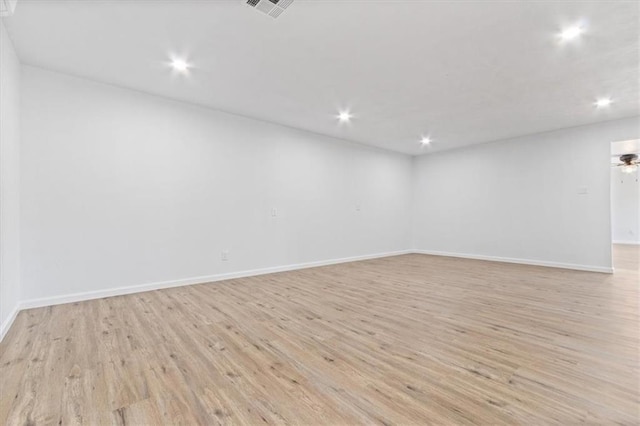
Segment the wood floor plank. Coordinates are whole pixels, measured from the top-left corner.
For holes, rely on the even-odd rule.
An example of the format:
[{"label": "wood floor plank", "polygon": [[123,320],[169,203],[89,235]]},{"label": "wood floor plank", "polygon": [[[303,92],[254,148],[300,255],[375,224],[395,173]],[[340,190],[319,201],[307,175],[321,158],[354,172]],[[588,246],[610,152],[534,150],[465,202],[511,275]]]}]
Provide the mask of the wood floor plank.
[{"label": "wood floor plank", "polygon": [[0,424],[14,425],[33,424],[137,425],[166,424],[519,424],[640,424],[639,247],[616,246],[614,275],[421,255],[408,255],[176,288],[22,311],[0,346]]}]

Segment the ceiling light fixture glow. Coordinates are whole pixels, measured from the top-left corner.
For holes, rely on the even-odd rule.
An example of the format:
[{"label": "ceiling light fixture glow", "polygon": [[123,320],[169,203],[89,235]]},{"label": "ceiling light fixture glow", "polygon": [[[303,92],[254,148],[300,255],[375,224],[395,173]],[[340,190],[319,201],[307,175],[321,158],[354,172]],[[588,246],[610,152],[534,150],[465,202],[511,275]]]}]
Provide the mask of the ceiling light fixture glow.
[{"label": "ceiling light fixture glow", "polygon": [[349,122],[353,116],[352,115],[349,111],[341,111],[338,116],[338,118],[340,122],[345,123]]},{"label": "ceiling light fixture glow", "polygon": [[174,58],[171,63],[172,68],[177,71],[181,73],[183,73],[187,72],[190,67],[190,66],[185,60],[177,58]]},{"label": "ceiling light fixture glow", "polygon": [[598,99],[595,103],[596,107],[599,108],[607,107],[611,105],[612,101],[610,98],[600,98],[602,99]]},{"label": "ceiling light fixture glow", "polygon": [[429,145],[432,141],[430,137],[426,136],[422,136],[421,139],[421,144],[424,146]]},{"label": "ceiling light fixture glow", "polygon": [[584,29],[580,26],[576,26],[565,29],[559,35],[562,40],[567,41],[573,40],[580,36],[584,31]]}]

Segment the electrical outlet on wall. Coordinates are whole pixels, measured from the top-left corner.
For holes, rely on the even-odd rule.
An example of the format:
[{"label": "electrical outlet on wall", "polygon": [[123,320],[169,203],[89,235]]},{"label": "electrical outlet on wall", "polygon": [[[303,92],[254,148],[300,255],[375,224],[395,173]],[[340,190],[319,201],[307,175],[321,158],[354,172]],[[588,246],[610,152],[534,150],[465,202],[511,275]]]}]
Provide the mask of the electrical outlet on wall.
[{"label": "electrical outlet on wall", "polygon": [[277,217],[277,208],[273,207],[271,209],[271,217]]},{"label": "electrical outlet on wall", "polygon": [[229,250],[227,249],[223,250],[222,249],[221,256],[221,260],[224,261],[228,261],[229,259]]},{"label": "electrical outlet on wall", "polygon": [[356,204],[355,209],[356,207],[356,211],[360,211],[361,210],[361,206],[360,204]]}]

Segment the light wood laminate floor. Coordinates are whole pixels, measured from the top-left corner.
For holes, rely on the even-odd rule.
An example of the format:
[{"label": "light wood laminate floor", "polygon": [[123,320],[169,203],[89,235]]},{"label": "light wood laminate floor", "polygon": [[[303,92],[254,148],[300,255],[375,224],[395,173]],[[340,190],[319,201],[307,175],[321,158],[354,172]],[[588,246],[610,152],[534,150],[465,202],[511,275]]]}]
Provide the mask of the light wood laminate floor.
[{"label": "light wood laminate floor", "polygon": [[111,424],[134,425],[169,424],[527,424],[639,424],[639,302],[638,247],[620,246],[616,248],[616,271],[614,275],[421,255],[408,255],[172,289],[22,311],[0,347],[0,424]]}]

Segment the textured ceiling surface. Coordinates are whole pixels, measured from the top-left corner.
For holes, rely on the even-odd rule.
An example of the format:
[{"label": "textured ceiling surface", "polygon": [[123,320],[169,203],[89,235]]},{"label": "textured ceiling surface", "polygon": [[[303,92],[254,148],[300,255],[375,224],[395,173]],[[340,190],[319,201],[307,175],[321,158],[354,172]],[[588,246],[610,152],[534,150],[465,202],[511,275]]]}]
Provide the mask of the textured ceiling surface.
[{"label": "textured ceiling surface", "polygon": [[[24,63],[302,129],[414,155],[566,127],[638,115],[640,110],[639,75],[640,3],[611,1],[487,2],[465,2],[322,0],[296,0],[277,20],[260,13],[236,0],[196,1],[137,0],[129,1],[19,0],[15,15],[3,20]],[[193,66],[188,75],[174,75],[166,64],[172,54],[187,59]],[[577,23],[585,28],[583,36],[571,42],[560,42],[558,32]],[[340,124],[335,116],[340,109],[349,109],[354,116],[350,124]],[[594,108],[595,99],[610,96],[614,103],[608,108]],[[421,147],[420,135],[428,135],[434,140],[430,147]]]}]

